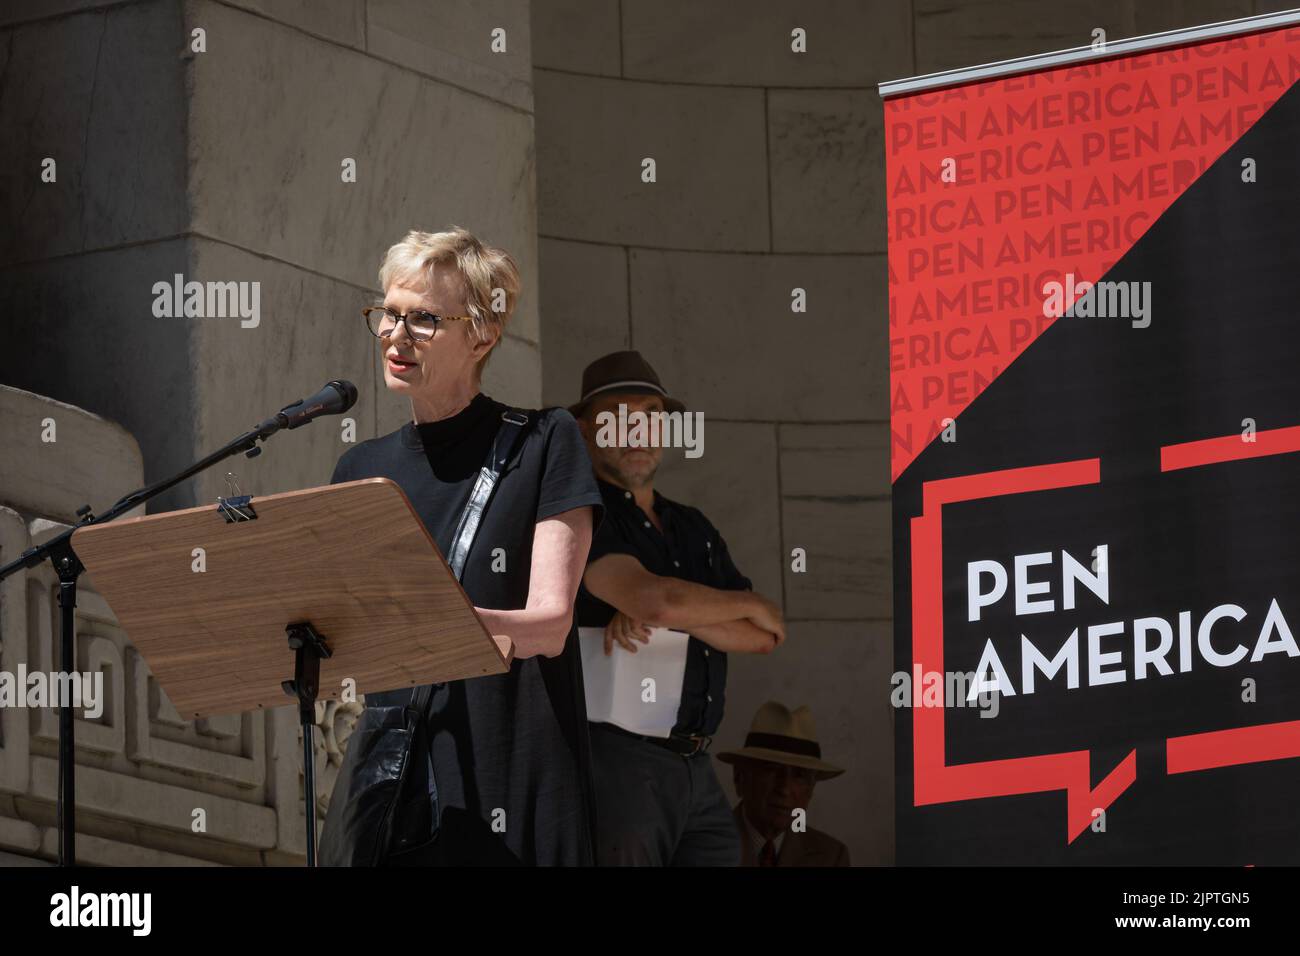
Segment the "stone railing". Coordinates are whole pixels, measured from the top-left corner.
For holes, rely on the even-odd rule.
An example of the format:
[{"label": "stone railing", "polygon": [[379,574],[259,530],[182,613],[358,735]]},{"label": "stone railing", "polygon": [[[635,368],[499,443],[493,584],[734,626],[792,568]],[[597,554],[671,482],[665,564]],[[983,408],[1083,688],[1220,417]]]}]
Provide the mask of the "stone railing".
[{"label": "stone railing", "polygon": [[[301,864],[304,851],[301,739],[294,705],[188,722],[178,715],[86,573],[79,581],[76,632],[76,670],[103,674],[103,705],[96,718],[79,711],[76,723],[78,862],[105,865],[230,864]],[[116,425],[77,408],[0,385],[0,564],[67,528],[83,503],[101,509],[144,482],[140,451],[133,437]],[[0,709],[0,861],[53,860],[57,853],[56,813],[58,710],[6,702]],[[28,674],[56,670],[59,618],[57,578],[48,564],[12,576],[0,585],[0,671],[14,682],[20,667]],[[318,703],[318,806],[322,817],[359,704]]]}]

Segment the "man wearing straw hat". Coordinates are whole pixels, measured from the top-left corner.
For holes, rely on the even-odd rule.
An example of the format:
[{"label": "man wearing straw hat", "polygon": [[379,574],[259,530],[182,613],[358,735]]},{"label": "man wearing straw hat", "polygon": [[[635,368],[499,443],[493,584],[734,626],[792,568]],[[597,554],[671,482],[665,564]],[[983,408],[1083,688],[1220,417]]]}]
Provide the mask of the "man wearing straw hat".
[{"label": "man wearing straw hat", "polygon": [[838,776],[844,770],[822,760],[810,709],[803,705],[792,712],[780,703],[769,701],[758,709],[742,749],[717,753],[718,759],[733,765],[735,788],[741,799],[733,811],[741,839],[743,866],[850,866],[848,847],[827,834],[806,825],[807,811],[816,782]]}]

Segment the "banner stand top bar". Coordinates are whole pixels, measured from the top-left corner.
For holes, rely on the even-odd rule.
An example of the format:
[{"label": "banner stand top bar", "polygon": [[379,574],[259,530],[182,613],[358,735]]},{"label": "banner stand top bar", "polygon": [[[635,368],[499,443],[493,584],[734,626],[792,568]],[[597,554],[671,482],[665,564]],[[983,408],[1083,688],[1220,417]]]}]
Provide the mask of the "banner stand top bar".
[{"label": "banner stand top bar", "polygon": [[1300,23],[1300,8],[1285,11],[1109,42],[1100,50],[1085,46],[1062,51],[1028,56],[971,67],[950,70],[914,77],[883,82],[878,85],[879,93],[883,98],[1039,70],[1057,66],[1110,58],[1150,50],[1271,29]]}]

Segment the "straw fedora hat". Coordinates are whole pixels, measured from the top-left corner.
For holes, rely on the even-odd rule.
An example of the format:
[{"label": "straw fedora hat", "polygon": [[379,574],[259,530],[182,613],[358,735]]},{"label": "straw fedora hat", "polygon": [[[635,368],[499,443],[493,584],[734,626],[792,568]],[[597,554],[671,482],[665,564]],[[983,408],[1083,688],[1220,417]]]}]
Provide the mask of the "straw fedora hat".
[{"label": "straw fedora hat", "polygon": [[804,705],[793,711],[773,700],[763,704],[755,714],[743,747],[738,750],[719,752],[716,756],[721,761],[734,764],[739,758],[767,761],[817,771],[817,779],[828,779],[842,774],[844,769],[823,761],[810,709]]}]

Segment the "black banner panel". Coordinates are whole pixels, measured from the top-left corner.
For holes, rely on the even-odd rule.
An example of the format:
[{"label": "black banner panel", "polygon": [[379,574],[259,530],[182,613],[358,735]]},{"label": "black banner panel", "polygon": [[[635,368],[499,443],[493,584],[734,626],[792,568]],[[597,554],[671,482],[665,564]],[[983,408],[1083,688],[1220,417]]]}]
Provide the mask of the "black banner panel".
[{"label": "black banner panel", "polygon": [[886,102],[890,245],[897,765],[897,858],[900,863],[1250,865],[1300,862],[1300,504],[1300,321],[1292,291],[1300,261],[1300,30],[1279,29],[896,98]]}]

